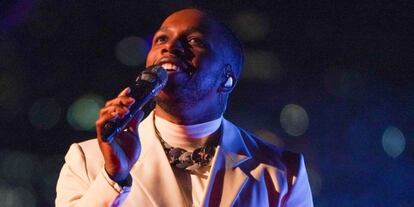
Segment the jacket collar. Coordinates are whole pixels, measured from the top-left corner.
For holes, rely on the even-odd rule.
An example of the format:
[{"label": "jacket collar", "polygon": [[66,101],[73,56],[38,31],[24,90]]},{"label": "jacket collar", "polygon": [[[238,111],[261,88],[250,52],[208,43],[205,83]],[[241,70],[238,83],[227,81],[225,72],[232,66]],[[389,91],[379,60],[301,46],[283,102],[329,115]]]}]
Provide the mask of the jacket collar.
[{"label": "jacket collar", "polygon": [[234,168],[241,166],[245,162],[251,159],[252,157],[251,153],[248,148],[238,128],[226,119],[223,119],[222,135],[220,139],[220,144],[221,148],[227,159],[227,164]]},{"label": "jacket collar", "polygon": [[232,206],[234,202],[238,197],[249,177],[248,175],[250,170],[248,165],[243,164],[251,160],[252,156],[238,128],[230,122],[224,119],[223,118],[222,133],[219,150],[216,153],[216,159],[210,174],[204,200],[202,206]]},{"label": "jacket collar", "polygon": [[[162,147],[155,133],[152,116],[154,112],[152,112],[147,118],[140,123],[139,130],[140,139],[142,148],[140,157],[132,170],[131,174],[134,179],[133,192],[134,188],[141,188],[151,202],[156,206],[167,206],[173,204],[176,206],[184,206],[186,202],[178,183]],[[215,158],[205,191],[203,206],[218,206],[218,204],[230,206],[243,188],[245,182],[247,182],[249,170],[247,165],[243,165],[252,158],[252,156],[238,128],[230,122],[223,118],[222,127],[222,134],[220,138],[220,144],[216,153]]]}]

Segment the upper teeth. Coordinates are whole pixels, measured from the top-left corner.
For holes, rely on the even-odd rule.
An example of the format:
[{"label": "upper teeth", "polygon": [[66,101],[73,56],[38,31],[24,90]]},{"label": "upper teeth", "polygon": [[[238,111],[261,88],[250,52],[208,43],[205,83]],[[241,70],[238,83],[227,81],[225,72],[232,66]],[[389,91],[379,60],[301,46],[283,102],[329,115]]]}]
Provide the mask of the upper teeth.
[{"label": "upper teeth", "polygon": [[180,68],[177,66],[171,63],[165,63],[161,65],[164,69],[168,70],[172,70],[179,71]]}]

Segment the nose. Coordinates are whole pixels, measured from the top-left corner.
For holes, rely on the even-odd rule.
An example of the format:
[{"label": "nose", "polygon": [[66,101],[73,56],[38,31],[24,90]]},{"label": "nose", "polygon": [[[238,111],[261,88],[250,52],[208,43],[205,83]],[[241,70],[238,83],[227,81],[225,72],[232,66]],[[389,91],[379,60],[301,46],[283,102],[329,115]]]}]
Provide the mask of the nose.
[{"label": "nose", "polygon": [[180,39],[176,38],[177,39],[171,39],[165,46],[162,50],[162,53],[168,52],[177,55],[183,55],[184,53],[184,45]]}]

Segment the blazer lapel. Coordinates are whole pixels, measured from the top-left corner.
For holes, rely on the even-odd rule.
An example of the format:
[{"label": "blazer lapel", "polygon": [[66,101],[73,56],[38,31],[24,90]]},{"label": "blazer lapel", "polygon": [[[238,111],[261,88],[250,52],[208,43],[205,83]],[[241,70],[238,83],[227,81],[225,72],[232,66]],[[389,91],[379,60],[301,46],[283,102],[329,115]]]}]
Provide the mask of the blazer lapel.
[{"label": "blazer lapel", "polygon": [[243,163],[251,159],[251,155],[240,133],[238,128],[226,120],[223,120],[223,125],[222,129],[223,131],[216,157],[211,173],[206,191],[205,198],[202,206],[231,206],[238,197],[248,179],[249,170]]},{"label": "blazer lapel", "polygon": [[[133,168],[131,173],[137,187],[143,189],[130,193],[133,194],[145,194],[154,206],[185,206],[185,201],[174,174],[162,147],[155,133],[152,116],[153,116],[153,112],[140,124],[139,131],[142,149],[141,154],[139,159]],[[145,195],[138,195],[143,196]]]}]

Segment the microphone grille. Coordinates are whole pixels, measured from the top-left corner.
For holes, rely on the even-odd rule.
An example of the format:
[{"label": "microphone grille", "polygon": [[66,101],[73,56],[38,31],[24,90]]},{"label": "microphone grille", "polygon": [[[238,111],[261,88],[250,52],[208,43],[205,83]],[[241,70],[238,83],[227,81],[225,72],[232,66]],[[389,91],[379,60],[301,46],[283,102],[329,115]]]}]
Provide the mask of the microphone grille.
[{"label": "microphone grille", "polygon": [[138,81],[137,82],[141,80],[143,81],[152,82],[150,83],[159,82],[156,84],[163,85],[163,87],[166,83],[168,79],[168,75],[165,69],[159,65],[153,65],[155,66],[151,66],[143,71],[138,77],[136,81]]}]

